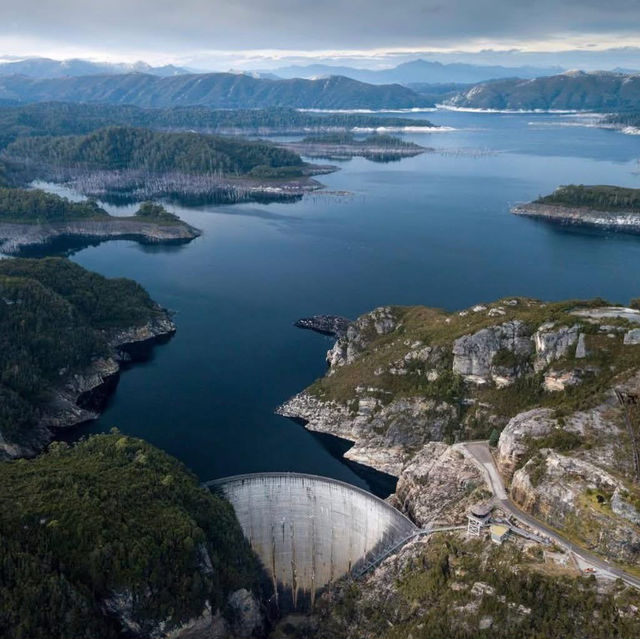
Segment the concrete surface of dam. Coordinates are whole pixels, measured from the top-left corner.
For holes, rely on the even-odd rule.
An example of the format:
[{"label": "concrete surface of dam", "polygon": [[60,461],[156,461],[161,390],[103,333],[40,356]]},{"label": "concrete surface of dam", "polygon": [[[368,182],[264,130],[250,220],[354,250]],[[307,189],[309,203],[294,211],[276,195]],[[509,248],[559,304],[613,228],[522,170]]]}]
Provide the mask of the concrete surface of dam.
[{"label": "concrete surface of dam", "polygon": [[294,473],[259,473],[232,477],[208,482],[207,486],[219,488],[232,505],[246,537],[261,560],[270,579],[280,608],[302,609],[312,604],[319,589],[327,584],[380,558],[390,550],[418,532],[418,528],[404,515],[384,501],[357,487],[330,478]]}]

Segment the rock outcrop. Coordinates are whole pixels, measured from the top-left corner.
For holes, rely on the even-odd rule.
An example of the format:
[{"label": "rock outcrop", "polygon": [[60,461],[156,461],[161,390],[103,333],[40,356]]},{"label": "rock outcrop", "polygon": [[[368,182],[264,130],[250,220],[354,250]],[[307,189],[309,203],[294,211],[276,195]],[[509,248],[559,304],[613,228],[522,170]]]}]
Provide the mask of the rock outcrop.
[{"label": "rock outcrop", "polygon": [[345,335],[350,324],[351,320],[341,316],[329,315],[315,315],[315,316],[299,319],[293,324],[299,328],[310,330],[323,334],[339,338]]}]

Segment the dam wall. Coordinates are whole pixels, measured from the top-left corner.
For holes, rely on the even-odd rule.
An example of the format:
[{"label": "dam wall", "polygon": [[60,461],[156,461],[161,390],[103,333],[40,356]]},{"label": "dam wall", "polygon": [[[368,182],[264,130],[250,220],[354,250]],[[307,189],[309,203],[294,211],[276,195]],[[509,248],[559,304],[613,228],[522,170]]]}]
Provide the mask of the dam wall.
[{"label": "dam wall", "polygon": [[280,609],[304,609],[313,604],[317,591],[329,583],[381,557],[391,548],[416,533],[418,529],[407,517],[379,498],[354,486],[328,478],[294,473],[264,473],[238,476],[212,481],[206,485],[220,489],[233,506],[244,533],[263,565],[271,581],[276,600]]}]

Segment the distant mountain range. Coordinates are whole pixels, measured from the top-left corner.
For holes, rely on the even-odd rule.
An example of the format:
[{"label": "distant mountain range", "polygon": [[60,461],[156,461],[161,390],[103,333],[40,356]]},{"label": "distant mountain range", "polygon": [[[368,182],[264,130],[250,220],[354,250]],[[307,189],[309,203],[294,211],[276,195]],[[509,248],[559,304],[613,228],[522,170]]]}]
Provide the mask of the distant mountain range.
[{"label": "distant mountain range", "polygon": [[444,101],[447,105],[459,108],[500,110],[565,110],[610,111],[636,110],[640,108],[640,75],[632,75],[609,72],[591,72],[573,71],[559,75],[528,80],[518,79],[510,79],[484,83],[463,91]]},{"label": "distant mountain range", "polygon": [[282,78],[309,78],[339,75],[374,84],[386,84],[390,83],[409,84],[416,83],[427,84],[454,83],[471,84],[494,79],[519,77],[524,78],[533,78],[561,73],[564,69],[560,67],[545,67],[523,66],[514,67],[494,66],[484,66],[461,63],[443,64],[439,62],[418,59],[389,69],[377,70],[362,69],[345,66],[336,66],[317,64],[302,66],[291,66],[275,69],[270,72]]},{"label": "distant mountain range", "polygon": [[332,77],[320,80],[295,79],[287,80],[274,80],[255,78],[248,75],[223,73],[193,74],[164,77],[140,73],[112,74],[48,79],[40,79],[14,75],[0,78],[0,101],[25,103],[48,101],[71,102],[97,102],[111,104],[128,104],[145,107],[168,107],[198,105],[217,108],[250,108],[278,106],[325,109],[388,109],[426,107],[433,105],[433,100],[401,85],[371,85],[343,77]]},{"label": "distant mountain range", "polygon": [[0,62],[0,76],[6,76],[16,74],[38,79],[51,78],[73,77],[89,75],[106,74],[119,74],[135,72],[146,73],[161,76],[170,76],[188,73],[186,69],[170,65],[154,67],[143,62],[138,62],[130,64],[120,63],[95,62],[80,59],[57,60],[46,58],[28,58],[21,60]]}]

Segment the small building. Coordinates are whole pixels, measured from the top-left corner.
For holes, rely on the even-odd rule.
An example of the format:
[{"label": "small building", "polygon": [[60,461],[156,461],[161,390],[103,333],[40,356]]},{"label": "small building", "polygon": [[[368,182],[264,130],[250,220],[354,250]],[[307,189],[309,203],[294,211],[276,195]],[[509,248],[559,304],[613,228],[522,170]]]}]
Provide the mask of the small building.
[{"label": "small building", "polygon": [[492,542],[501,545],[507,536],[509,532],[509,528],[507,526],[500,524],[492,524],[490,527],[490,534]]},{"label": "small building", "polygon": [[468,526],[467,531],[469,535],[479,537],[481,534],[482,528],[488,525],[493,507],[491,501],[472,505],[467,515],[468,521]]}]

